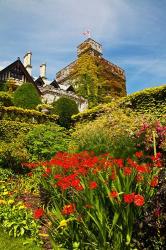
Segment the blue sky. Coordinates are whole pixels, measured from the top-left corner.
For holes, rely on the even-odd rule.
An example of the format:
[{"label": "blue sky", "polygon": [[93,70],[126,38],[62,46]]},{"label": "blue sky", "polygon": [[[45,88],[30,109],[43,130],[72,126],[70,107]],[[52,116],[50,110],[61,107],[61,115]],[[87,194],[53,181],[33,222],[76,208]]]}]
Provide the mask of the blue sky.
[{"label": "blue sky", "polygon": [[24,55],[28,50],[32,51],[32,56],[33,76],[38,76],[40,64],[47,62],[47,76],[50,80],[54,78],[57,71],[67,65],[76,58],[76,46],[85,40],[85,36],[81,33],[90,28],[92,34],[92,38],[102,44],[103,48],[103,56],[113,63],[118,65],[125,70],[127,81],[127,92],[131,93],[145,88],[162,85],[166,83],[166,5],[166,0],[0,0],[0,68],[4,67],[18,58],[19,56],[22,60]]}]

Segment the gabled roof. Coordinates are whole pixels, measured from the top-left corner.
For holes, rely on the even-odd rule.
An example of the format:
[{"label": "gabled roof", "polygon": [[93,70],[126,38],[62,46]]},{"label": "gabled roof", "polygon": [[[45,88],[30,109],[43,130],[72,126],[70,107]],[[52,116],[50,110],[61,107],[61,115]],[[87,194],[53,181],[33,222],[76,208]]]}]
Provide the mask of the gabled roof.
[{"label": "gabled roof", "polygon": [[0,71],[0,76],[5,73],[10,71],[11,70],[15,67],[17,66],[18,68],[18,65],[24,75],[26,76],[27,82],[32,83],[35,87],[39,93],[40,95],[41,93],[39,89],[38,89],[33,79],[28,72],[22,63],[19,57],[18,58],[18,59],[6,67]]},{"label": "gabled roof", "polygon": [[33,79],[28,72],[22,63],[19,57],[18,59],[9,65],[5,68],[0,71],[0,75],[1,75],[5,72],[8,72],[16,66],[20,65],[19,66],[20,68],[26,77],[28,81],[29,82],[34,84],[34,80]]},{"label": "gabled roof", "polygon": [[45,83],[42,78],[42,77],[39,76],[35,81],[35,84],[38,86],[43,86]]},{"label": "gabled roof", "polygon": [[55,88],[60,88],[60,87],[55,79],[50,83],[52,84],[49,84]]},{"label": "gabled roof", "polygon": [[72,85],[65,85],[59,84],[60,89],[64,90],[65,91],[70,91],[75,92],[75,91]]}]

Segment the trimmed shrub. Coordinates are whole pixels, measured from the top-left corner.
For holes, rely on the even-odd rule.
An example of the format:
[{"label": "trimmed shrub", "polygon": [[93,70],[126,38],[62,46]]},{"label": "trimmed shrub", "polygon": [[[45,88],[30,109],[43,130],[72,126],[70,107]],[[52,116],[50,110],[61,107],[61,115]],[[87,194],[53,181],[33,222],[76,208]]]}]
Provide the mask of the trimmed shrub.
[{"label": "trimmed shrub", "polygon": [[59,124],[64,127],[69,128],[71,123],[71,116],[78,113],[78,107],[75,101],[70,99],[66,97],[62,97],[57,100],[57,101],[53,103],[53,112],[57,114],[59,117]]},{"label": "trimmed shrub", "polygon": [[12,106],[13,105],[12,98],[12,97],[10,93],[1,91],[0,94],[0,106]]},{"label": "trimmed shrub", "polygon": [[16,91],[14,93],[13,102],[15,106],[23,108],[34,109],[37,105],[41,103],[41,99],[39,95],[39,94],[34,86],[30,83],[24,83],[19,87],[18,87]]},{"label": "trimmed shrub", "polygon": [[15,107],[8,107],[0,106],[0,119],[9,120],[14,120],[22,122],[39,123],[51,122],[55,122],[58,120],[58,116],[56,115],[48,115],[38,111],[34,110],[26,109]]},{"label": "trimmed shrub", "polygon": [[153,88],[145,89],[141,91],[133,93],[134,94],[129,95],[126,97],[121,98],[119,102],[119,106],[122,107],[126,108],[127,107],[131,108],[135,111],[142,113],[151,113],[157,116],[161,116],[162,114],[166,114],[166,85],[162,86]]},{"label": "trimmed shrub", "polygon": [[104,114],[112,112],[112,108],[117,107],[119,107],[125,111],[127,107],[128,108],[129,108],[135,112],[143,114],[148,113],[160,119],[160,120],[165,118],[162,117],[166,116],[166,85],[163,86],[154,88],[145,89],[145,90],[134,93],[125,97],[120,98],[115,101],[108,104],[99,105],[93,108],[72,116],[72,120],[75,122],[90,121],[95,119]]}]

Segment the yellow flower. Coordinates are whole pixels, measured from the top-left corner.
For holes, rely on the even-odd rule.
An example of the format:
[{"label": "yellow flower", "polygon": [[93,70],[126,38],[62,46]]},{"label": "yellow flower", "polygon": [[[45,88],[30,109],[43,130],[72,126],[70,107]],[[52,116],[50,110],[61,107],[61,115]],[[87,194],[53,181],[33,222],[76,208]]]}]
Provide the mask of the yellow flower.
[{"label": "yellow flower", "polygon": [[66,227],[67,225],[67,220],[62,220],[59,225],[58,228],[61,227]]},{"label": "yellow flower", "polygon": [[46,237],[50,236],[48,234],[40,233],[39,232],[39,236]]}]

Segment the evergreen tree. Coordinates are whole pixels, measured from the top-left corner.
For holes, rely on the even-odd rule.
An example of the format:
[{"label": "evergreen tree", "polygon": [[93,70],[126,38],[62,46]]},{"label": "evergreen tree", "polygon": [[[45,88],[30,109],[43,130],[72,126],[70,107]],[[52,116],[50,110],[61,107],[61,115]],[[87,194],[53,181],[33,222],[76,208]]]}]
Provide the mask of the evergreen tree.
[{"label": "evergreen tree", "polygon": [[18,107],[30,109],[34,109],[37,105],[41,103],[41,99],[39,94],[36,89],[35,86],[30,83],[23,83],[20,87],[19,86],[15,92],[14,91],[13,101],[14,105]]},{"label": "evergreen tree", "polygon": [[59,124],[64,127],[69,128],[71,123],[71,116],[78,113],[79,111],[77,105],[75,101],[70,99],[66,97],[62,97],[57,100],[57,101],[52,104],[53,106],[53,112],[59,115]]}]

